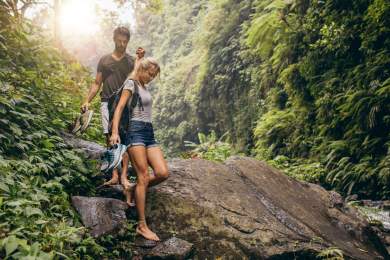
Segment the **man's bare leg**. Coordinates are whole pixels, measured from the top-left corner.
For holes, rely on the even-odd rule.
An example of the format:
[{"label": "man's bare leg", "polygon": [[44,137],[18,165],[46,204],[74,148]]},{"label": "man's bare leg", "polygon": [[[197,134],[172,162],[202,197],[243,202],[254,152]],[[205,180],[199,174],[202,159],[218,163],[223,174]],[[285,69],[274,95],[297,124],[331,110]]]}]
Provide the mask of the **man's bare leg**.
[{"label": "man's bare leg", "polygon": [[129,157],[128,152],[125,152],[122,158],[122,166],[121,179],[121,183],[123,187],[125,190],[129,190],[131,188],[131,184],[128,179],[127,177],[128,177],[127,175],[129,163]]},{"label": "man's bare leg", "polygon": [[112,174],[112,175],[111,179],[103,184],[104,186],[111,185],[115,185],[119,184],[119,176],[118,171],[117,169],[113,169]]},{"label": "man's bare leg", "polygon": [[[112,176],[110,180],[104,183],[103,182],[103,186],[108,185],[114,185],[119,184],[119,176],[118,171],[115,167],[112,172]],[[110,147],[110,143],[109,138],[110,140],[110,135],[108,134],[106,134],[106,143],[107,147]]]},{"label": "man's bare leg", "polygon": [[121,179],[121,183],[122,185],[124,190],[124,194],[126,198],[126,202],[130,207],[135,206],[134,198],[135,184],[130,183],[128,179],[128,168],[130,159],[129,158],[128,152],[127,152],[123,155],[122,166]]}]

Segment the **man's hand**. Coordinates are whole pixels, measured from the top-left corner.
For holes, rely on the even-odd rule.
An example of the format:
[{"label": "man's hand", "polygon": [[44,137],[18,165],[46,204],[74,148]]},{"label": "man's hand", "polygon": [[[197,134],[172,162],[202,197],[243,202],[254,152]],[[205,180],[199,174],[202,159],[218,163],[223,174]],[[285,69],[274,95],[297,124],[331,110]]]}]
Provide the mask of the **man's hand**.
[{"label": "man's hand", "polygon": [[92,84],[89,90],[87,97],[84,99],[85,101],[81,106],[81,111],[84,112],[88,110],[89,110],[90,104],[98,92],[102,84],[103,80],[102,72],[97,72],[95,80]]},{"label": "man's hand", "polygon": [[136,51],[137,59],[141,59],[143,58],[145,54],[145,50],[141,47],[138,47]]},{"label": "man's hand", "polygon": [[81,110],[83,113],[87,111],[88,110],[89,110],[90,103],[89,102],[85,102],[83,105],[82,103]]}]

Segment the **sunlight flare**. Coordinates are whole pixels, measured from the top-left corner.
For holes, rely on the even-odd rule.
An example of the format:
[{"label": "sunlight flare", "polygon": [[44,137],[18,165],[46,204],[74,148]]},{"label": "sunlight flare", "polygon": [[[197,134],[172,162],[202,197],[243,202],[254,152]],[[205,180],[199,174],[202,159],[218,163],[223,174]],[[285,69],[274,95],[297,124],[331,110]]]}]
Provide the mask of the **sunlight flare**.
[{"label": "sunlight flare", "polygon": [[93,1],[87,0],[79,1],[69,0],[62,6],[59,21],[60,19],[60,26],[62,35],[90,35],[96,33],[99,29],[99,23],[96,12],[96,7]]}]

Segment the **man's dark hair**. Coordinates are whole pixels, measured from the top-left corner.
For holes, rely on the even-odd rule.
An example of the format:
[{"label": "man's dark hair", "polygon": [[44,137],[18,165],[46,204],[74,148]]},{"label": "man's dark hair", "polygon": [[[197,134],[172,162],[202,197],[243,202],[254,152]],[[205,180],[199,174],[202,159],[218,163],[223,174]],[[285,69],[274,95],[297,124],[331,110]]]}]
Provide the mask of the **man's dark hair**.
[{"label": "man's dark hair", "polygon": [[129,41],[130,39],[130,32],[126,27],[122,26],[119,27],[117,27],[114,31],[113,36],[114,40],[117,35],[122,35],[126,36]]}]

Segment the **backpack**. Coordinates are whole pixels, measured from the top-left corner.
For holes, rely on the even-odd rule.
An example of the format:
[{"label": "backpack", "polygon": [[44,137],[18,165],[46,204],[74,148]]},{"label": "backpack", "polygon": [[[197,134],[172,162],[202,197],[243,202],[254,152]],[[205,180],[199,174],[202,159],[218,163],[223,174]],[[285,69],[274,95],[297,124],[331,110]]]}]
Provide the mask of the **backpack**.
[{"label": "backpack", "polygon": [[[122,143],[124,141],[127,133],[129,124],[130,116],[138,103],[143,110],[142,100],[139,94],[139,89],[137,81],[132,80],[134,83],[134,92],[131,97],[131,100],[127,102],[127,103],[123,110],[118,127],[118,132]],[[108,99],[109,121],[109,131],[111,135],[112,129],[112,122],[116,108],[119,102],[125,83]]]}]

